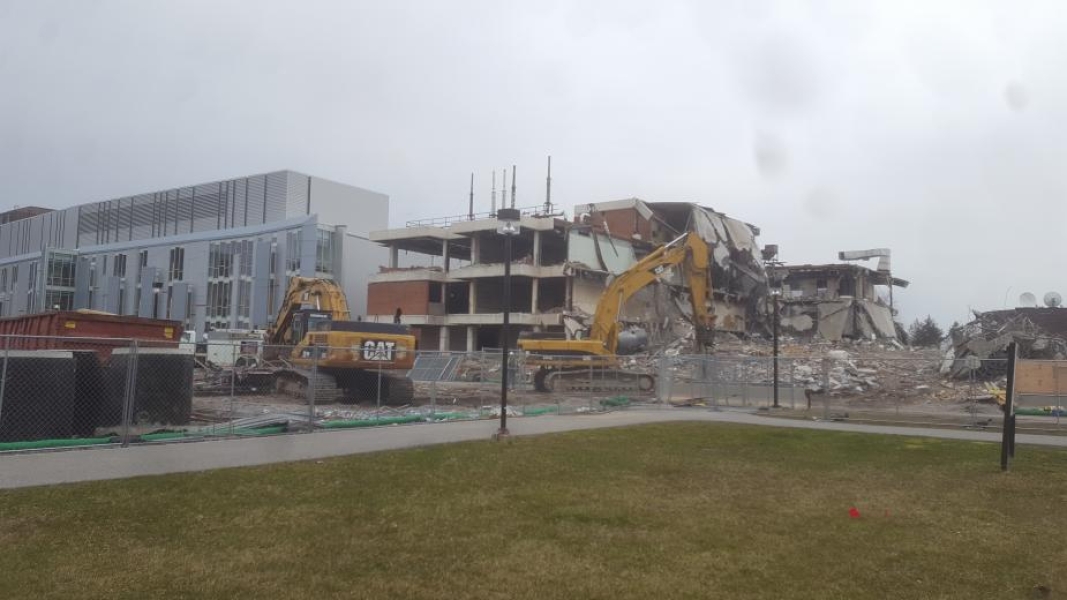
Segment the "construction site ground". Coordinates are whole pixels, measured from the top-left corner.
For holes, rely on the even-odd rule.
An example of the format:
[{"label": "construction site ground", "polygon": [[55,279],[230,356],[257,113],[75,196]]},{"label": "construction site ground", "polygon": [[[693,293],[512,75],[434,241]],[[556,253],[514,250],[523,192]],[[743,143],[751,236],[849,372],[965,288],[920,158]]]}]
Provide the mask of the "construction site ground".
[{"label": "construction site ground", "polygon": [[[779,371],[779,400],[782,405],[806,415],[849,413],[852,419],[864,414],[916,422],[926,420],[953,422],[988,420],[1001,414],[995,399],[983,381],[954,379],[942,372],[943,357],[937,349],[911,349],[892,342],[813,342],[785,339],[780,347]],[[769,340],[720,337],[713,355],[692,355],[688,335],[653,352],[626,358],[626,368],[659,376],[656,390],[646,393],[631,391],[592,391],[544,393],[534,391],[527,375],[509,394],[509,414],[580,413],[632,405],[664,404],[746,408],[770,407],[773,395],[773,349]],[[487,381],[416,382],[413,402],[398,406],[379,405],[373,398],[355,402],[315,402],[315,419],[358,419],[384,415],[448,412],[472,418],[499,416],[500,394],[499,382]],[[266,392],[196,394],[192,412],[197,423],[212,423],[273,413],[309,414],[306,400]],[[483,374],[491,378],[495,373],[489,368]]]},{"label": "construction site ground", "polygon": [[[500,416],[500,386],[489,383],[449,383],[434,384],[416,383],[413,403],[398,406],[380,405],[376,401],[316,403],[314,410],[317,419],[354,419],[371,418],[376,415],[417,414],[428,414],[432,412],[463,413],[472,418]],[[309,405],[305,400],[274,394],[242,394],[228,395],[215,394],[193,396],[193,417],[201,424],[222,422],[233,418],[240,419],[275,413],[309,413]],[[588,393],[584,394],[548,394],[522,389],[509,391],[509,414],[522,415],[532,411],[542,414],[549,411],[564,414],[597,411],[616,403],[637,404],[655,403],[655,396],[651,394]]]}]

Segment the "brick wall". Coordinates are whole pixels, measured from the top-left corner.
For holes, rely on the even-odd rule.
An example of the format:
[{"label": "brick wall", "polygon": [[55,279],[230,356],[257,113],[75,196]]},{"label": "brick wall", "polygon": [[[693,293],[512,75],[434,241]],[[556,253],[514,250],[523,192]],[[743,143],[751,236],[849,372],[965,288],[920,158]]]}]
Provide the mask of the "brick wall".
[{"label": "brick wall", "polygon": [[431,284],[429,281],[412,281],[410,282],[384,282],[370,283],[368,287],[367,313],[379,315],[393,315],[399,306],[405,315],[426,315],[429,311],[429,288]]},{"label": "brick wall", "polygon": [[635,208],[604,211],[594,216],[594,224],[606,223],[613,236],[617,236],[629,240],[635,231],[636,224],[636,232],[640,234],[643,240],[648,241],[651,237],[651,225],[649,221],[641,217]]}]

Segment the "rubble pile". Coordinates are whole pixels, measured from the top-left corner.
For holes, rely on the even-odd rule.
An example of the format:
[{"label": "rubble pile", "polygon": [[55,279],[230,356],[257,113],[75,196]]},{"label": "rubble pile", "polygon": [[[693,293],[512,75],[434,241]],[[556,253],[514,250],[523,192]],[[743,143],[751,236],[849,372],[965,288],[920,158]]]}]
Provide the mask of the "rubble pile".
[{"label": "rubble pile", "polygon": [[[972,386],[969,381],[952,381],[944,379],[940,371],[940,355],[937,350],[907,348],[895,340],[865,341],[802,341],[792,337],[781,337],[780,342],[780,381],[814,392],[826,392],[832,396],[874,401],[888,399],[916,402],[954,402],[988,398],[988,393],[980,386]],[[691,339],[679,339],[649,354],[648,359],[637,359],[636,364],[652,366],[659,356],[678,357],[670,368],[673,374],[691,381],[706,379],[722,383],[768,385],[773,382],[773,345],[770,340],[755,336],[745,339],[729,335],[719,335],[714,352],[715,370],[709,374],[697,360],[686,361],[685,357],[694,353]]]},{"label": "rubble pile", "polygon": [[950,332],[950,339],[944,348],[944,360],[941,367],[942,374],[958,379],[967,378],[974,366],[976,376],[983,380],[1002,378],[1006,372],[1007,347],[1011,343],[1016,341],[1020,358],[1059,360],[1067,359],[1067,310],[1037,308],[994,311],[982,313],[975,312],[974,320]]}]

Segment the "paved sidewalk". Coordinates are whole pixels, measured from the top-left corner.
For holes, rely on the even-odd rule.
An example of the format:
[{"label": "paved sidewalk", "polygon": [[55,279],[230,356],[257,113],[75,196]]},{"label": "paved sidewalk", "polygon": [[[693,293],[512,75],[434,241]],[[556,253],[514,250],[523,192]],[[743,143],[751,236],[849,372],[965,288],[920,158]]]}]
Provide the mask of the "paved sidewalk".
[{"label": "paved sidewalk", "polygon": [[[133,446],[124,449],[111,447],[6,455],[0,457],[0,488],[12,488],[257,465],[313,459],[472,440],[488,440],[497,428],[497,421],[485,420],[412,425],[274,436],[260,438]],[[509,430],[518,436],[674,421],[703,421],[831,431],[842,431],[990,442],[1000,442],[1000,433],[977,431],[865,425],[842,422],[824,422],[768,417],[739,412],[714,412],[703,409],[635,409],[611,413],[509,419]],[[1016,443],[1060,447],[1067,447],[1067,437],[1019,434]]]}]

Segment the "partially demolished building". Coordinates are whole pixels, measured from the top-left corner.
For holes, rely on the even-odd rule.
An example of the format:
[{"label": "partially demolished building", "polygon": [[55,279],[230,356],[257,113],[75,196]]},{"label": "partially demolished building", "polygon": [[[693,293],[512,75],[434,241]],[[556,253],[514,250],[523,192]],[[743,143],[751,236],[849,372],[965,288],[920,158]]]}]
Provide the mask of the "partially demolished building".
[{"label": "partially demolished building", "polygon": [[[522,209],[521,233],[513,239],[510,332],[511,340],[524,330],[574,333],[594,311],[609,278],[626,270],[655,247],[689,231],[698,232],[710,245],[715,293],[711,307],[719,329],[743,334],[759,316],[759,300],[767,291],[767,277],[759,259],[758,228],[694,203],[655,203],[632,198],[626,200],[578,205],[571,220],[536,209]],[[501,345],[504,244],[491,214],[444,219],[409,222],[407,227],[370,233],[371,240],[390,248],[389,265],[383,266],[368,287],[368,320],[391,321],[399,310],[402,321],[414,327],[422,349],[474,350]],[[653,286],[632,298],[622,310],[622,319],[649,330],[651,341],[680,334],[671,327],[682,320],[673,318],[686,311],[685,291],[670,285]]]},{"label": "partially demolished building", "polygon": [[842,339],[897,339],[893,307],[878,292],[878,287],[906,287],[909,282],[892,276],[887,270],[875,270],[859,265],[845,264],[791,265],[775,268],[775,274],[782,279],[781,327],[786,334],[801,338],[817,337],[835,342]]},{"label": "partially demolished building", "polygon": [[1015,309],[975,312],[974,320],[949,332],[949,345],[941,372],[960,378],[969,376],[970,368],[968,357],[980,359],[978,375],[984,378],[998,377],[1006,373],[1007,348],[1010,343],[1017,342],[1019,357],[1029,359],[1067,360],[1067,309],[1059,307],[1021,307]]}]

